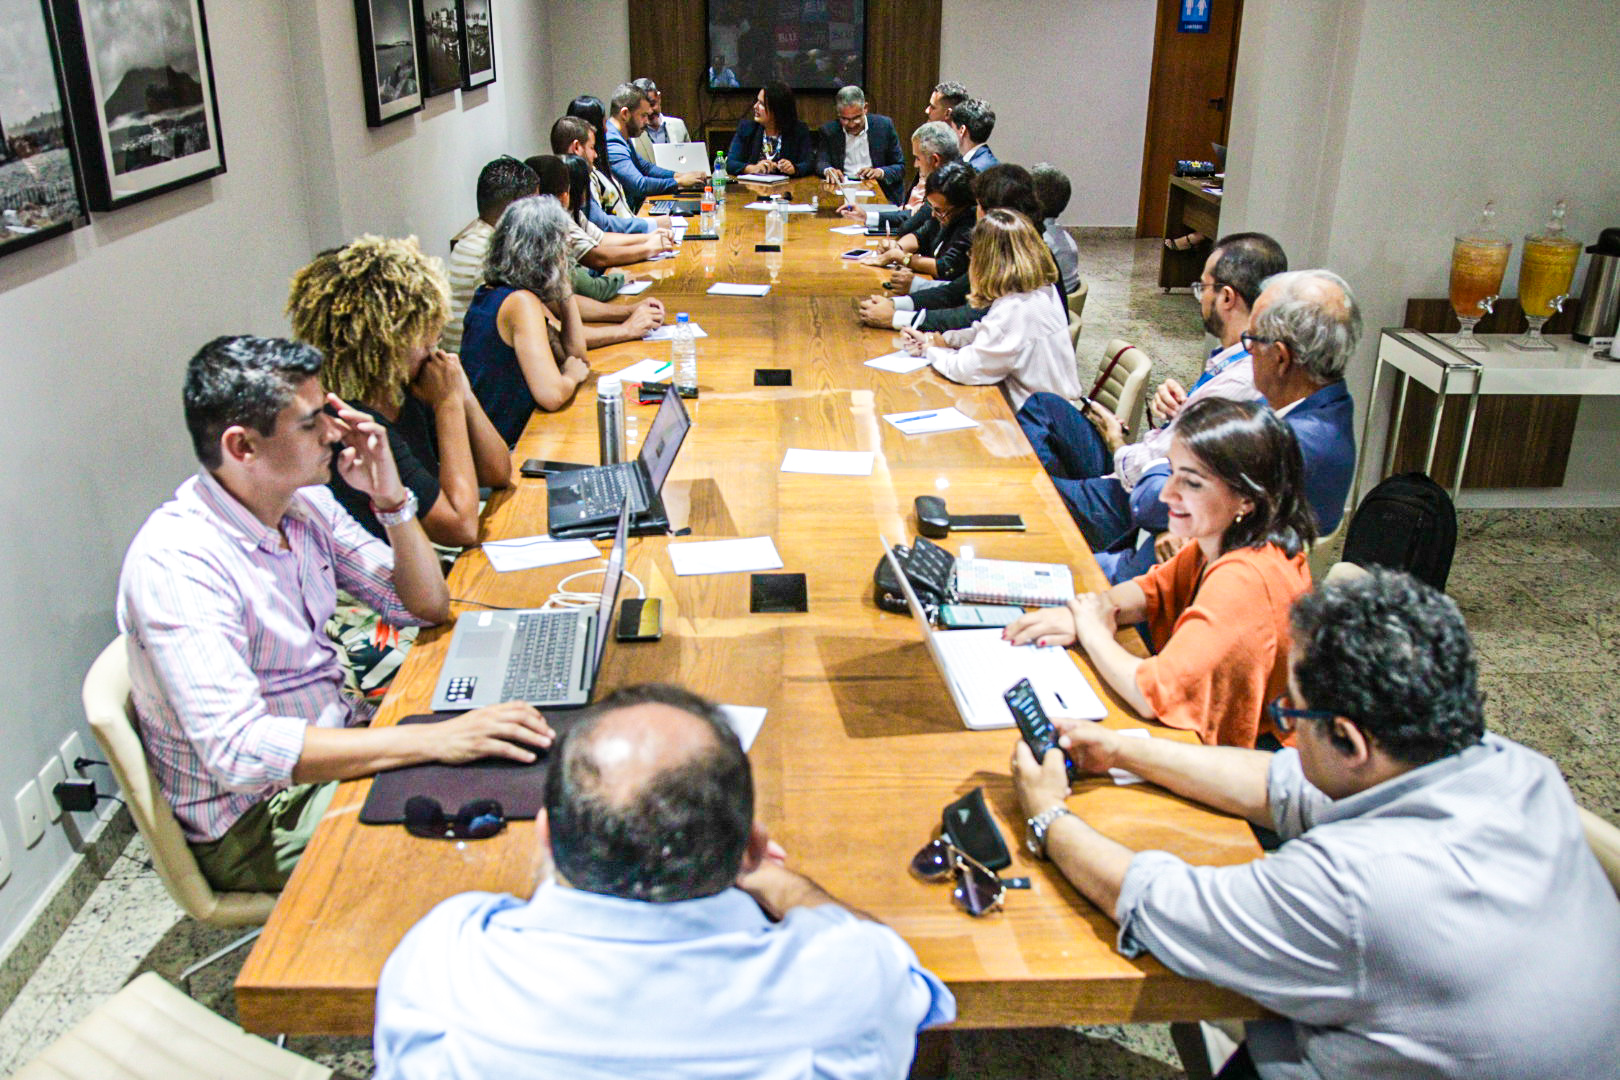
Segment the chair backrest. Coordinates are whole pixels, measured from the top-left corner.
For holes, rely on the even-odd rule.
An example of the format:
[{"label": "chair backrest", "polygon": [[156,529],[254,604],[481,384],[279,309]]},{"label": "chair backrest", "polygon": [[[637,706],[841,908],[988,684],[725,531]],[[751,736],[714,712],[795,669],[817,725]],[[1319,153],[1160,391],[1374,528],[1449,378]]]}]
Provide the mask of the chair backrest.
[{"label": "chair backrest", "polygon": [[274,893],[216,893],[201,871],[146,759],[131,699],[126,636],[120,635],[101,653],[86,675],[82,694],[86,716],[116,778],[137,827],[147,843],[157,872],[174,901],[190,916],[213,926],[262,925],[277,900]]},{"label": "chair backrest", "polygon": [[1578,812],[1587,841],[1616,891],[1620,895],[1620,828],[1589,811],[1578,807]]},{"label": "chair backrest", "polygon": [[1098,366],[1098,382],[1094,385],[1092,397],[1111,410],[1133,433],[1139,430],[1145,407],[1145,389],[1153,364],[1147,354],[1127,341],[1115,337],[1106,344]]},{"label": "chair backrest", "polygon": [[1071,347],[1077,349],[1079,339],[1083,324],[1080,317],[1071,310],[1068,314],[1068,327],[1071,339]]},{"label": "chair backrest", "polygon": [[1082,317],[1088,294],[1088,284],[1082,279],[1074,290],[1068,294],[1066,300],[1068,309],[1071,315],[1078,319]]},{"label": "chair backrest", "polygon": [[237,1080],[329,1080],[334,1071],[253,1035],[184,994],[154,972],[147,972],[130,982],[35,1057],[15,1075],[14,1080],[205,1080],[224,1076]]},{"label": "chair backrest", "polygon": [[1313,577],[1323,585],[1333,585],[1344,584],[1368,576],[1369,572],[1356,564],[1347,562],[1335,562],[1320,575],[1316,575],[1313,567]]}]

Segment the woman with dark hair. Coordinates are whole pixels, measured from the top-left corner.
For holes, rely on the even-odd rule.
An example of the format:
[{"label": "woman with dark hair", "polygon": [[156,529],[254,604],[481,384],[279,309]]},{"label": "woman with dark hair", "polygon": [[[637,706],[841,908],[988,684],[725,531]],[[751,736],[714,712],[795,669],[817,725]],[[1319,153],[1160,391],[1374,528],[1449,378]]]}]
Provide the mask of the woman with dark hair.
[{"label": "woman with dark hair", "polygon": [[[568,153],[559,159],[568,172],[567,198],[547,187],[540,188],[543,194],[555,194],[568,210],[570,219],[569,244],[571,263],[596,271],[641,262],[674,247],[673,233],[663,230],[641,234],[607,233],[589,220],[587,210],[593,170],[585,158]],[[536,156],[527,162],[533,169],[541,158]]]},{"label": "woman with dark hair", "polygon": [[[605,125],[606,107],[600,99],[589,95],[583,95],[571,101],[565,116],[578,119],[589,125],[593,133],[581,146],[581,151],[588,156],[590,191],[595,204],[595,211],[587,204],[587,214],[605,232],[646,233],[656,228],[669,228],[668,216],[653,219],[637,217],[631,209],[620,181],[614,176],[608,163]],[[558,144],[554,130],[552,150],[557,156],[568,152],[568,146]]]},{"label": "woman with dark hair", "polygon": [[753,106],[752,118],[742,121],[730,145],[726,161],[726,171],[732,175],[780,174],[790,176],[809,175],[813,170],[814,152],[809,129],[799,120],[793,93],[784,82],[769,82],[760,90]]},{"label": "woman with dark hair", "polygon": [[[1301,454],[1290,428],[1262,403],[1208,397],[1185,408],[1175,421],[1169,455],[1172,473],[1160,496],[1169,508],[1170,533],[1190,540],[1173,559],[1104,592],[1081,595],[1064,606],[1031,612],[1008,627],[1004,635],[1015,643],[1081,644],[1102,679],[1138,713],[1172,727],[1194,730],[1205,743],[1252,747],[1260,735],[1273,733],[1263,705],[1286,691],[1290,645],[1289,612],[1292,600],[1312,587],[1304,552],[1316,536],[1315,521],[1304,494]],[[1131,655],[1114,637],[1120,627],[1146,621],[1156,655],[1144,659]]]},{"label": "woman with dark hair", "polygon": [[882,248],[862,258],[862,264],[905,267],[940,280],[951,280],[966,272],[976,217],[974,190],[975,169],[964,162],[954,160],[930,173],[925,182],[925,199],[931,210],[931,220],[915,231],[885,243]]}]

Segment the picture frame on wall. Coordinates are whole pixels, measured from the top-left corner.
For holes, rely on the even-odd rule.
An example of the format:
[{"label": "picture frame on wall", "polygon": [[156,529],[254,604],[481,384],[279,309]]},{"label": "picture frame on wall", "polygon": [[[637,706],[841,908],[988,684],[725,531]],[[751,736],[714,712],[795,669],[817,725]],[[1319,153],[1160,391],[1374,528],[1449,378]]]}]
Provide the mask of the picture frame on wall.
[{"label": "picture frame on wall", "polygon": [[463,61],[460,6],[456,0],[416,0],[417,30],[421,53],[422,91],[424,97],[432,97],[458,89],[463,85],[466,76]]},{"label": "picture frame on wall", "polygon": [[363,94],[368,127],[379,127],[422,110],[424,99],[420,74],[421,58],[413,0],[355,0],[356,16],[361,65]]},{"label": "picture frame on wall", "polygon": [[75,133],[91,210],[116,209],[225,173],[226,165],[205,16],[202,0],[145,0],[133,6],[125,0],[55,0],[54,10]]},{"label": "picture frame on wall", "polygon": [[464,89],[476,89],[496,82],[496,72],[493,21],[492,16],[493,0],[456,0],[460,16],[464,78],[462,84]]},{"label": "picture frame on wall", "polygon": [[8,57],[4,72],[0,70],[0,258],[88,224],[87,201],[72,125],[68,95],[49,0],[0,0],[0,54]]}]

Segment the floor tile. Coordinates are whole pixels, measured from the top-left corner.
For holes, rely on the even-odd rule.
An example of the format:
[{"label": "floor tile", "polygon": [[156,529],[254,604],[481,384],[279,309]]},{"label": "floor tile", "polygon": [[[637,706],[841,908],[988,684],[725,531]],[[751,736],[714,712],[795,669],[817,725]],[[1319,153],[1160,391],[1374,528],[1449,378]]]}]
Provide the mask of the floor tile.
[{"label": "floor tile", "polygon": [[1164,1025],[1129,1025],[1079,1028],[1008,1029],[955,1032],[954,1039],[955,1052],[950,1076],[955,1080],[1167,1080],[1184,1076]]}]

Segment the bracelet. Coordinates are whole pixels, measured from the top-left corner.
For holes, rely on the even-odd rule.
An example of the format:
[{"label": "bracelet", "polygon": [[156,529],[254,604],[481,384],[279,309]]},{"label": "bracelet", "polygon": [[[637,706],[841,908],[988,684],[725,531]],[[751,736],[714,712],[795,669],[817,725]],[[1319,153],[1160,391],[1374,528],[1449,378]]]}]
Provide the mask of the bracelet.
[{"label": "bracelet", "polygon": [[417,517],[419,503],[414,491],[407,489],[404,501],[397,507],[387,510],[381,509],[373,499],[370,503],[370,507],[377,520],[386,528],[398,527],[406,524]]}]

